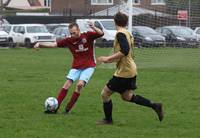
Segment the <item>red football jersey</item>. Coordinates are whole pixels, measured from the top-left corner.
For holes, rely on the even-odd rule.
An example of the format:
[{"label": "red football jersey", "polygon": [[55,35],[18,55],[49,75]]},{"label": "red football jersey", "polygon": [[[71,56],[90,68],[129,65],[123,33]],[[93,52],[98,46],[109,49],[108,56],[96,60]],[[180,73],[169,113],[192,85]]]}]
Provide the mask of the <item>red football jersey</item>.
[{"label": "red football jersey", "polygon": [[71,52],[73,56],[72,68],[79,69],[84,69],[90,67],[95,67],[96,65],[95,55],[94,50],[94,40],[102,36],[103,35],[97,34],[99,33],[88,31],[90,32],[82,33],[81,34],[79,38],[76,38],[68,37],[62,40],[57,42],[57,46],[60,47],[68,47]]}]

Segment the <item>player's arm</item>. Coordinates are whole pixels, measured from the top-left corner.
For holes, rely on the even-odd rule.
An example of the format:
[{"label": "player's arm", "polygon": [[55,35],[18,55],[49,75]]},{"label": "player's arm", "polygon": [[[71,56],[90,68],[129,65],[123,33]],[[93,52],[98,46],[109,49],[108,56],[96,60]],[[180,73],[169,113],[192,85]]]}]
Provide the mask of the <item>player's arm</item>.
[{"label": "player's arm", "polygon": [[57,43],[55,42],[50,43],[44,42],[37,42],[34,46],[35,49],[42,48],[53,48],[57,47]]},{"label": "player's arm", "polygon": [[110,56],[101,56],[97,58],[97,61],[100,62],[107,63],[111,63],[117,61],[122,57],[124,56],[124,54],[120,52],[118,52]]},{"label": "player's arm", "polygon": [[97,59],[98,62],[111,63],[117,61],[121,58],[128,55],[130,49],[129,46],[127,39],[125,35],[126,34],[120,33],[118,33],[117,36],[116,35],[118,41],[120,45],[120,49],[121,49],[120,51],[112,55],[105,57],[107,56],[102,56],[98,58]]},{"label": "player's arm", "polygon": [[104,32],[100,29],[96,27],[95,27],[93,22],[89,21],[88,24],[91,29],[98,34],[102,36],[104,35]]}]

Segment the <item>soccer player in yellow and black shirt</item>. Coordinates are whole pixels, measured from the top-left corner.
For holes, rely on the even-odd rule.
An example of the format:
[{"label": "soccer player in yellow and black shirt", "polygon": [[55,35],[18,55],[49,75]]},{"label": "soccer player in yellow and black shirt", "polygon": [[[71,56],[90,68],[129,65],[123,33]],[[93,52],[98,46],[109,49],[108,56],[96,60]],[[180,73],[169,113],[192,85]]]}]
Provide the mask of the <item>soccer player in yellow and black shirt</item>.
[{"label": "soccer player in yellow and black shirt", "polygon": [[97,122],[97,124],[111,124],[113,123],[112,114],[112,102],[110,97],[114,92],[118,92],[123,100],[126,101],[148,107],[152,108],[157,114],[160,121],[164,120],[163,119],[163,107],[161,103],[155,103],[141,96],[137,95],[136,96],[133,92],[136,88],[136,78],[137,74],[136,65],[133,58],[133,48],[134,46],[133,39],[132,35],[128,32],[126,28],[128,21],[128,16],[120,12],[119,12],[114,16],[115,26],[116,24],[117,33],[114,42],[114,52],[115,53],[110,56],[101,56],[97,58],[98,63],[99,62],[108,63],[116,62],[116,70],[113,76],[105,86],[103,89],[101,94],[103,102],[103,106],[105,117],[104,119]]}]

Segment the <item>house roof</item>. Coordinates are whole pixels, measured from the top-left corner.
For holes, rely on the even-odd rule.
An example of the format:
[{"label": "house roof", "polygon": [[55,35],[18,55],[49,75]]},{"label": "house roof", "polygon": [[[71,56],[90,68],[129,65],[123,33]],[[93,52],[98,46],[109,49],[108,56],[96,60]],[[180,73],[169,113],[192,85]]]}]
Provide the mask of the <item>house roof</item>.
[{"label": "house roof", "polygon": [[16,2],[16,1],[11,0],[11,1],[8,5],[8,7],[30,7],[30,5],[28,1],[29,0],[20,0]]},{"label": "house roof", "polygon": [[41,6],[41,5],[40,1],[32,0],[11,0],[7,7],[15,8],[22,9],[36,9],[41,8],[45,8],[47,7]]}]

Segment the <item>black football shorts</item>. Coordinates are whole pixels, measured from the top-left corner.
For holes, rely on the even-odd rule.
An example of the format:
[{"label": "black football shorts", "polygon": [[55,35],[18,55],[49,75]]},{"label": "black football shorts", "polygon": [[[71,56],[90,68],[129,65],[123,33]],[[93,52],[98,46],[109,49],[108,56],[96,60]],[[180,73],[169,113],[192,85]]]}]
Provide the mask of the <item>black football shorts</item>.
[{"label": "black football shorts", "polygon": [[113,76],[112,79],[111,78],[107,84],[107,87],[111,90],[115,92],[122,93],[123,93],[127,90],[135,90],[137,88],[136,85],[136,76],[132,78],[125,78]]}]

